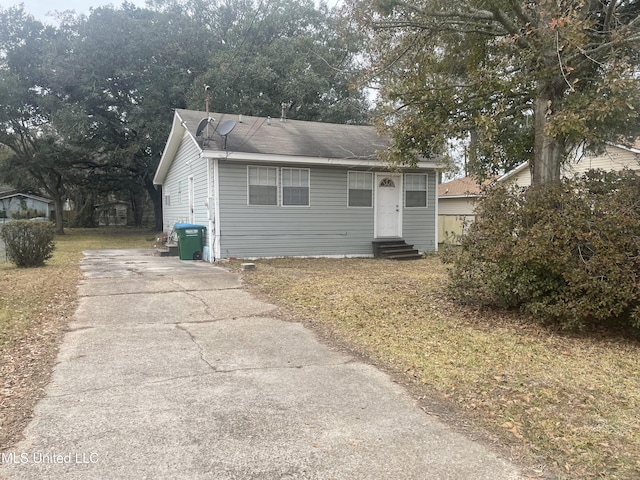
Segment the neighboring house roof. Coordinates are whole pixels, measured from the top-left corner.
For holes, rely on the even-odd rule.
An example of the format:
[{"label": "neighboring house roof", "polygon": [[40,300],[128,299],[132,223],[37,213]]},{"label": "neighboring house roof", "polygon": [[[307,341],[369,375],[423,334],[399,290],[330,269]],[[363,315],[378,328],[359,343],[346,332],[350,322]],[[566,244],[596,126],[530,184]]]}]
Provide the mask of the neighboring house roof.
[{"label": "neighboring house roof", "polygon": [[614,145],[620,148],[625,149],[637,154],[640,154],[640,139],[638,139],[633,146],[629,147],[622,145]]},{"label": "neighboring house roof", "polygon": [[[206,116],[205,112],[185,110],[176,110],[171,132],[154,179],[154,184],[162,184],[184,136],[188,135],[199,151],[201,157],[259,162],[277,160],[298,163],[370,166],[384,166],[377,153],[388,148],[390,142],[388,138],[380,136],[374,127],[361,125],[349,125],[291,120],[282,121],[276,118],[232,115],[212,112],[209,117],[215,119],[198,134],[198,127]],[[218,133],[220,127],[228,127],[236,123],[226,138]],[[418,166],[426,168],[435,168],[435,162],[420,162]]]},{"label": "neighboring house roof", "polygon": [[519,174],[525,171],[529,168],[529,166],[528,162],[524,162],[517,166],[513,169],[499,177],[496,181],[499,182],[503,182],[517,176]]},{"label": "neighboring house roof", "polygon": [[7,195],[5,194],[11,193],[15,193],[18,191],[14,188],[6,185],[0,185],[0,196]]},{"label": "neighboring house roof", "polygon": [[[478,183],[475,178],[467,176],[462,178],[443,183],[438,186],[438,196],[440,199],[445,198],[458,198],[477,197],[481,195],[481,191],[482,185]],[[490,183],[492,180],[487,180],[484,184]]]},{"label": "neighboring house roof", "polygon": [[17,192],[14,189],[13,191],[2,193],[0,191],[0,200],[2,200],[13,197],[24,197],[28,198],[45,203],[54,203],[51,199],[30,194]]}]

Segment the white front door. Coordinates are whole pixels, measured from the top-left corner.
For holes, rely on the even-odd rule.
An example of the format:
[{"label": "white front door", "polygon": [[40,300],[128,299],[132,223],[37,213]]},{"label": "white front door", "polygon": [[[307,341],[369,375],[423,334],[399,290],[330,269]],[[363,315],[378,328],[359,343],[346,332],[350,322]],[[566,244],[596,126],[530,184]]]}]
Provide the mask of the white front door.
[{"label": "white front door", "polygon": [[375,218],[376,221],[375,232],[375,238],[386,237],[400,237],[402,234],[401,226],[402,200],[402,176],[398,174],[384,174],[378,173],[376,176],[376,198],[375,205],[376,209]]}]

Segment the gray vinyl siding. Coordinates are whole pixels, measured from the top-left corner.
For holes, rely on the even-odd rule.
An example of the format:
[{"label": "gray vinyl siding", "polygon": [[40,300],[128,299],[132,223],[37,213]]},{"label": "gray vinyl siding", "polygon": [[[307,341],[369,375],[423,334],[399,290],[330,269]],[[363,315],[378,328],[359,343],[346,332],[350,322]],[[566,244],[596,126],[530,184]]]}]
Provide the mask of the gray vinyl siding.
[{"label": "gray vinyl siding", "polygon": [[[347,196],[347,169],[310,167],[309,206],[282,206],[279,182],[278,193],[278,206],[247,206],[247,163],[220,163],[220,201],[221,257],[266,257],[289,256],[370,255],[372,251],[371,243],[373,228],[373,208],[350,209],[346,208]],[[288,163],[287,167],[297,167]]]},{"label": "gray vinyl siding", "polygon": [[436,248],[435,227],[435,192],[437,192],[436,176],[434,171],[428,172],[427,185],[427,208],[422,207],[404,208],[403,213],[403,237],[406,242],[412,245],[421,252],[434,252]]},{"label": "gray vinyl siding", "polygon": [[[356,169],[310,166],[310,181],[309,206],[282,206],[280,165],[272,164],[278,168],[278,206],[248,206],[247,195],[247,166],[252,164],[220,161],[219,168],[220,182],[220,241],[222,258],[236,257],[241,258],[295,256],[371,256],[374,236],[374,207],[347,207],[347,172]],[[405,211],[405,237],[412,240],[423,251],[433,251],[435,238],[434,198],[429,197],[429,206],[412,212]],[[435,176],[432,171],[429,175],[429,195],[435,193]],[[408,226],[407,222],[420,222],[415,226]],[[418,238],[423,234],[432,236],[427,238]],[[287,164],[288,168],[299,166]]]},{"label": "gray vinyl siding", "polygon": [[[185,134],[163,185],[163,228],[168,234],[176,223],[189,222],[189,177],[193,176],[194,182],[194,223],[207,226],[208,222],[207,208],[205,204],[207,197],[207,160],[200,158],[199,150],[189,136]],[[170,205],[166,205],[166,195],[170,196]]]}]

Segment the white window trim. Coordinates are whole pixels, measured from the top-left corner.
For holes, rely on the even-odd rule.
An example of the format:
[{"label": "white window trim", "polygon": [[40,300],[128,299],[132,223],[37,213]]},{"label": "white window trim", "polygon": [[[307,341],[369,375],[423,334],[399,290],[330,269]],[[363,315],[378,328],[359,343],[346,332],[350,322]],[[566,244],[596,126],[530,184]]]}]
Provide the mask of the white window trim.
[{"label": "white window trim", "polygon": [[[279,198],[280,190],[280,172],[278,167],[261,165],[247,165],[246,174],[246,204],[248,207],[263,208],[270,208],[277,207],[281,205],[281,199]],[[249,172],[250,168],[274,169],[276,172],[276,203],[267,205],[263,204],[250,204],[250,186],[249,179],[250,177]]]},{"label": "white window trim", "polygon": [[[417,173],[404,173],[404,190],[403,195],[404,207],[410,209],[418,209],[420,208],[425,209],[429,207],[429,174],[425,172],[426,173],[421,173],[415,172]],[[407,206],[407,197],[406,199],[408,181],[407,183],[407,177],[413,175],[420,175],[425,177],[425,190],[424,188],[425,196],[425,206]],[[421,190],[409,190],[412,191],[423,191]]]},{"label": "white window trim", "polygon": [[[349,170],[347,173],[347,208],[364,209],[373,209],[375,204],[375,197],[374,199],[375,191],[375,186],[374,182],[376,178],[374,172],[353,170]],[[349,177],[351,173],[365,173],[371,176],[371,206],[351,206],[349,203],[349,194],[350,188]]]},{"label": "white window trim", "polygon": [[284,208],[307,208],[311,206],[311,168],[287,167],[279,167],[281,177],[284,170],[306,170],[307,172],[308,203],[305,205],[285,205],[283,192],[284,186],[284,182],[280,176],[279,197],[280,195],[280,206]]}]

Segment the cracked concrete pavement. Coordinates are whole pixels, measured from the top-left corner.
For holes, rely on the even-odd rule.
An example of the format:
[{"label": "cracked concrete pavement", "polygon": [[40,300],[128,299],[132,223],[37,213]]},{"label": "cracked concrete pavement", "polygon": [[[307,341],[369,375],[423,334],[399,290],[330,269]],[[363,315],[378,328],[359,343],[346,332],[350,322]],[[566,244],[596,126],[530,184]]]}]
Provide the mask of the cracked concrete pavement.
[{"label": "cracked concrete pavement", "polygon": [[1,458],[0,477],[11,479],[485,479],[520,479],[518,469],[479,444],[470,441],[420,410],[408,393],[379,370],[320,342],[303,324],[275,319],[274,306],[259,300],[244,290],[238,276],[206,263],[156,257],[149,250],[106,250],[86,252],[81,267],[85,275],[79,286],[80,301],[62,345],[53,377],[44,398],[39,402],[22,442]]}]

